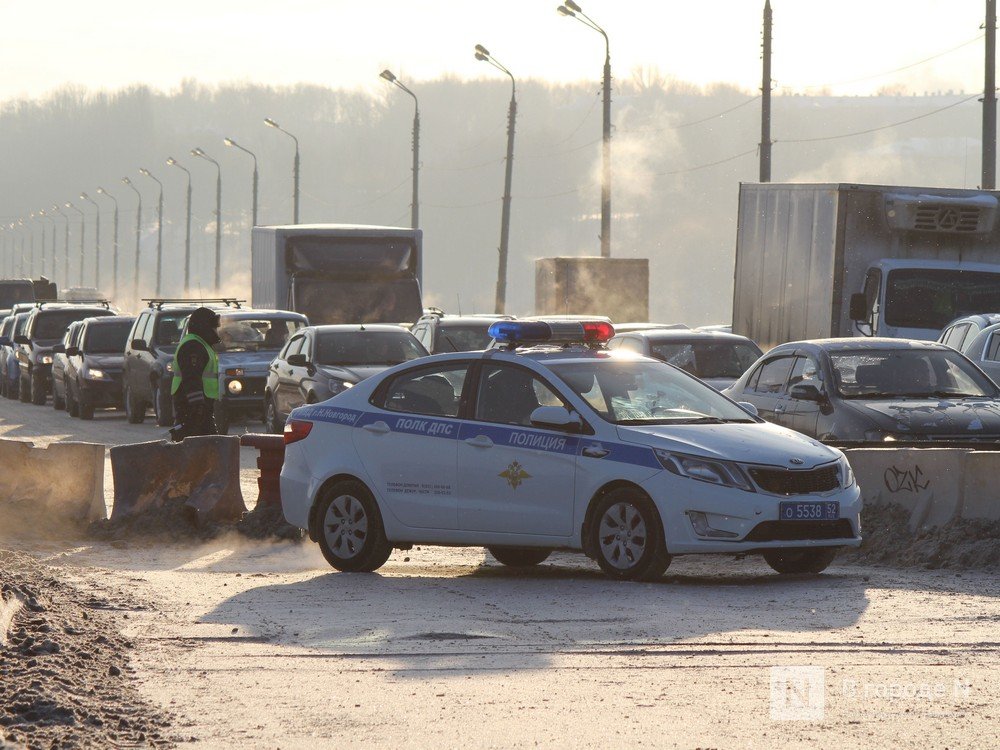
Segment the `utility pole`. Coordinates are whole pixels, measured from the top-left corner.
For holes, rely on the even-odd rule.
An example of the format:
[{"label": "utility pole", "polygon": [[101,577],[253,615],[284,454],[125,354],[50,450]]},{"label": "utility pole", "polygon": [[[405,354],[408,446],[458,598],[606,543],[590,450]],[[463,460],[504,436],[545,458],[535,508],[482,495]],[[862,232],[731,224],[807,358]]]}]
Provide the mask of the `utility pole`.
[{"label": "utility pole", "polygon": [[762,77],[761,140],[759,146],[760,161],[759,168],[759,182],[766,183],[771,182],[771,149],[772,145],[770,133],[771,121],[771,68],[772,46],[772,12],[770,0],[765,0],[763,15],[763,68]]},{"label": "utility pole", "polygon": [[986,5],[985,38],[985,66],[983,108],[982,153],[982,189],[993,190],[996,186],[996,130],[997,126],[995,73],[996,41],[996,0],[987,0]]}]

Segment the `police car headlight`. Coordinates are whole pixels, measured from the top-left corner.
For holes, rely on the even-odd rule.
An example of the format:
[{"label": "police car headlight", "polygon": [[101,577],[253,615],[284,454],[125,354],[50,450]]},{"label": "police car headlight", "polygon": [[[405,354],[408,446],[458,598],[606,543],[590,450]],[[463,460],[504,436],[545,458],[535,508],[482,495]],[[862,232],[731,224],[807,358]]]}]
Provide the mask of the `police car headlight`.
[{"label": "police car headlight", "polygon": [[40,364],[52,364],[53,360],[52,355],[48,354],[41,354],[37,356],[36,362]]},{"label": "police car headlight", "polygon": [[846,456],[842,455],[839,460],[838,465],[839,472],[842,488],[848,488],[854,485],[855,481],[855,476]]},{"label": "police car headlight", "polygon": [[332,395],[335,395],[354,386],[354,383],[334,378],[329,381],[328,387]]},{"label": "police car headlight", "polygon": [[87,371],[86,376],[88,378],[97,380],[101,379],[105,379],[107,376],[105,372],[101,370],[92,368]]},{"label": "police car headlight", "polygon": [[227,386],[227,390],[233,395],[238,395],[242,392],[243,388],[241,381],[237,380],[230,380]]},{"label": "police car headlight", "polygon": [[664,468],[677,475],[713,484],[737,488],[750,492],[755,492],[753,486],[743,471],[735,462],[711,460],[657,449],[655,453],[659,461]]}]

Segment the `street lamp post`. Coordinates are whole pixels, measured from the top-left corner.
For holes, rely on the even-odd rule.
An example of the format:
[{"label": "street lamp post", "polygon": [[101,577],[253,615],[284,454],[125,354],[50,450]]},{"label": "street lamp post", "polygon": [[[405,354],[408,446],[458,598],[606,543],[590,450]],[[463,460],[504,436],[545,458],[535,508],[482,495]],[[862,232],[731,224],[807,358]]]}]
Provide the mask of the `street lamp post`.
[{"label": "street lamp post", "polygon": [[159,188],[157,222],[157,244],[156,267],[155,293],[158,298],[161,293],[162,261],[162,229],[163,207],[163,186],[162,182],[152,175],[148,169],[140,168],[138,173],[151,179],[156,182]]},{"label": "street lamp post", "polygon": [[65,202],[65,207],[79,213],[81,218],[81,228],[79,254],[79,286],[83,288],[84,253],[85,219],[85,213],[80,209],[70,202]]},{"label": "street lamp post", "polygon": [[[69,217],[64,213],[59,205],[54,204],[53,208],[64,220],[65,224],[64,229],[64,254],[63,275],[62,282],[63,286],[69,286]],[[53,269],[54,276],[57,269],[57,266],[54,258]]]},{"label": "street lamp post", "polygon": [[[46,225],[43,224],[41,256],[41,275],[45,277],[47,272],[45,231]],[[55,238],[56,228],[53,217],[41,209],[38,213],[41,218],[47,222],[53,222],[52,229],[53,259],[53,269],[54,267],[54,260]]]},{"label": "street lamp post", "polygon": [[582,11],[579,5],[571,0],[565,0],[563,5],[558,6],[557,11],[565,16],[574,18],[603,36],[606,46],[606,54],[603,73],[603,134],[602,167],[601,226],[601,257],[610,257],[611,219],[611,103],[610,94],[611,78],[610,47],[608,37],[604,30]]},{"label": "street lamp post", "polygon": [[184,288],[185,296],[189,295],[190,291],[190,273],[191,239],[192,199],[192,189],[191,174],[189,170],[184,167],[171,156],[166,161],[167,165],[175,167],[181,170],[185,173],[187,178],[186,197],[186,231],[185,248],[184,271]]},{"label": "street lamp post", "polygon": [[415,105],[415,109],[413,121],[412,148],[412,171],[413,175],[412,186],[411,219],[411,227],[415,229],[419,227],[419,134],[420,130],[419,103],[415,94],[398,80],[396,76],[388,70],[384,70],[380,73],[380,77],[402,90],[413,98]]},{"label": "street lamp post", "polygon": [[221,167],[217,161],[210,157],[200,148],[191,149],[191,155],[205,160],[215,165],[217,172],[216,209],[215,213],[216,221],[215,275],[215,290],[218,292],[221,286],[221,232],[222,228],[221,213],[222,190]]},{"label": "street lamp post", "polygon": [[114,207],[113,214],[113,266],[112,270],[113,286],[112,298],[117,300],[118,294],[118,270],[119,248],[118,236],[119,224],[119,209],[117,200],[102,187],[98,187],[96,192],[112,201]]},{"label": "street lamp post", "polygon": [[[225,138],[224,142],[227,146],[235,148],[249,155],[253,161],[252,188],[252,221],[251,228],[257,226],[258,206],[258,185],[259,179],[257,158],[255,154],[230,138]],[[297,214],[296,216],[296,224],[297,222]]]},{"label": "street lamp post", "polygon": [[100,243],[100,206],[96,201],[89,197],[85,191],[80,194],[80,199],[91,203],[95,208],[95,223],[96,227],[95,232],[95,288],[100,291],[100,262],[101,258]]},{"label": "street lamp post", "polygon": [[512,172],[516,111],[516,82],[511,72],[494,58],[488,50],[480,44],[475,46],[475,56],[477,60],[487,62],[510,77],[512,85],[511,98],[509,103],[504,193],[502,203],[501,232],[498,262],[498,271],[495,302],[495,313],[505,314],[506,282],[508,257]]},{"label": "street lamp post", "polygon": [[280,127],[272,118],[265,118],[264,123],[290,137],[294,141],[295,149],[293,167],[293,223],[298,225],[299,221],[300,172],[300,158],[299,141],[294,135]]},{"label": "street lamp post", "polygon": [[138,290],[139,286],[140,250],[142,211],[142,199],[141,192],[134,185],[127,176],[122,178],[121,182],[127,186],[135,192],[137,196],[137,211],[135,253],[133,285],[133,299],[134,303],[138,304],[139,298],[139,294]]},{"label": "street lamp post", "polygon": [[[27,228],[30,239],[30,257],[29,276],[33,278],[35,276],[36,256],[35,234],[34,229],[35,225],[34,221],[38,218],[38,214],[32,211],[29,215],[30,222]],[[44,253],[44,225],[43,227],[43,251]]]},{"label": "street lamp post", "polygon": [[18,265],[17,276],[23,276],[25,272],[26,261],[25,256],[25,251],[24,232],[27,227],[23,218],[18,218],[17,222],[17,226],[19,237],[19,244]]}]

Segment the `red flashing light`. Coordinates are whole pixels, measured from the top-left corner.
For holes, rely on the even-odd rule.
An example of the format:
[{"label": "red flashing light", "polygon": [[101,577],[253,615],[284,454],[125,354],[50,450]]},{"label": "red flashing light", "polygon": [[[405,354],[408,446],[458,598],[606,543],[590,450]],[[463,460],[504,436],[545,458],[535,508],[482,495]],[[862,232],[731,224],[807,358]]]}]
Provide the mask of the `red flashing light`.
[{"label": "red flashing light", "polygon": [[305,439],[310,433],[313,426],[313,422],[302,420],[289,420],[285,425],[283,433],[284,443],[286,446],[292,443]]},{"label": "red flashing light", "polygon": [[614,327],[609,323],[603,322],[583,322],[582,325],[584,334],[583,340],[588,343],[601,343],[606,342],[615,335]]}]

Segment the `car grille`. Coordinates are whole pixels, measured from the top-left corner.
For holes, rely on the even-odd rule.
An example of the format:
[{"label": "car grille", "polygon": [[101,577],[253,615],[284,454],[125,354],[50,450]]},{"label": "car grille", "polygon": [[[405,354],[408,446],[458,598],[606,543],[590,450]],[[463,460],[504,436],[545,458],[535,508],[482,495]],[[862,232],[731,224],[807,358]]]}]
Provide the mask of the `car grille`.
[{"label": "car grille", "polygon": [[854,531],[849,520],[845,519],[834,521],[765,521],[756,525],[746,537],[744,541],[756,542],[787,541],[826,540],[835,539],[851,539],[855,537]]},{"label": "car grille", "polygon": [[255,397],[259,396],[263,396],[265,387],[266,379],[261,377],[251,377],[247,378],[243,378],[243,390],[241,394],[243,396],[251,396]]},{"label": "car grille", "polygon": [[750,473],[754,481],[761,490],[769,493],[787,496],[827,492],[839,487],[839,472],[837,464],[810,470],[795,470],[764,468],[751,468]]}]

